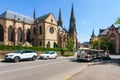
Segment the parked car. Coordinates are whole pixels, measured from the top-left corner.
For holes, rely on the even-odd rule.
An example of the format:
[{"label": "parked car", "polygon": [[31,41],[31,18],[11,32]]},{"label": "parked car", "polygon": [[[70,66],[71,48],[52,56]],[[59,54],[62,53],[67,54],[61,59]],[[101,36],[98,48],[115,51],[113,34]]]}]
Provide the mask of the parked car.
[{"label": "parked car", "polygon": [[57,54],[55,51],[45,51],[44,53],[40,54],[40,59],[47,59],[52,58],[56,59],[58,55]]},{"label": "parked car", "polygon": [[10,61],[11,60],[16,62],[20,62],[18,61],[25,59],[29,59],[33,61],[36,60],[37,56],[37,53],[33,50],[16,50],[15,52],[6,54],[5,57],[5,61]]}]

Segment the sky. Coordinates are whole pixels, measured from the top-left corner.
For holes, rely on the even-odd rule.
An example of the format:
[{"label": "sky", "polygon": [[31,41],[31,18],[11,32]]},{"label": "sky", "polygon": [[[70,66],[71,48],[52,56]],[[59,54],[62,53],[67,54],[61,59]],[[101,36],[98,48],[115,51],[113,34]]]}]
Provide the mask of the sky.
[{"label": "sky", "polygon": [[4,11],[9,10],[25,15],[33,18],[33,12],[35,7],[36,11],[36,17],[38,17],[47,14],[51,12],[54,14],[56,21],[58,20],[59,13],[59,9],[61,8],[63,24],[68,31],[69,27],[70,21],[71,9],[73,3],[74,8],[74,12],[75,16],[76,24],[77,33],[78,41],[82,43],[83,42],[89,41],[90,38],[92,34],[93,29],[96,36],[99,34],[99,29],[105,29],[111,26],[116,21],[119,16],[120,18],[120,0],[0,0],[0,13],[1,15]]}]

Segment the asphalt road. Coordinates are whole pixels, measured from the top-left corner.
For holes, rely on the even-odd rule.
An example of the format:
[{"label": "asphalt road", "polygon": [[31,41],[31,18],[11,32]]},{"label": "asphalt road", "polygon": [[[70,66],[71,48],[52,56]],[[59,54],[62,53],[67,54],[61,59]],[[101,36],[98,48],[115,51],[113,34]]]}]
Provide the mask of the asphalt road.
[{"label": "asphalt road", "polygon": [[91,64],[89,63],[84,63],[84,62],[82,63],[78,62],[73,58],[72,57],[66,58],[62,57],[58,57],[57,59],[44,60],[28,61],[23,61],[18,63],[10,62],[0,62],[0,80],[65,80],[69,78],[73,75],[87,68],[88,64]]},{"label": "asphalt road", "polygon": [[68,80],[120,80],[120,55],[112,55],[110,60],[109,59],[107,60],[101,60],[97,62],[97,63],[90,66],[86,69],[80,72],[73,76],[72,77],[72,78]]}]

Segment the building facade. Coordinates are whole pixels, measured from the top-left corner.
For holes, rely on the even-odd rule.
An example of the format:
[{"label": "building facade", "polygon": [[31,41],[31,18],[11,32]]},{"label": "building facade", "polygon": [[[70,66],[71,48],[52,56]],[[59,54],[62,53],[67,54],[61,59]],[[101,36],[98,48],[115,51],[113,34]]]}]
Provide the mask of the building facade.
[{"label": "building facade", "polygon": [[57,44],[62,48],[66,48],[67,41],[68,37],[73,37],[74,41],[74,48],[77,48],[77,33],[76,29],[74,13],[73,6],[72,7],[70,22],[70,28],[68,32],[65,28],[63,28],[62,16],[61,15],[61,9],[59,12],[59,18],[57,22],[52,12],[47,14],[36,18],[36,13],[34,9],[33,18],[31,18],[27,16],[11,11],[8,10],[4,12],[4,13],[0,15],[0,44],[9,45],[26,45],[26,43],[27,43],[32,46],[40,46],[52,48],[56,47],[56,43]]},{"label": "building facade", "polygon": [[110,52],[110,54],[120,54],[120,29],[116,27],[113,25],[112,24],[109,28],[105,29],[100,29],[99,36],[98,35],[99,40],[98,38],[99,42],[99,50],[101,47],[100,46],[103,41],[106,42],[104,41],[108,42],[106,44],[106,50],[109,50]]}]

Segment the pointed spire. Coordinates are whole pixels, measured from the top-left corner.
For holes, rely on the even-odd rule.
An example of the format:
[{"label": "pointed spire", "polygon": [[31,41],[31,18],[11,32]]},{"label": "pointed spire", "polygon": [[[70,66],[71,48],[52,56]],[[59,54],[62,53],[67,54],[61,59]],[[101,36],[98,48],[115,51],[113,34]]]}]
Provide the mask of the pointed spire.
[{"label": "pointed spire", "polygon": [[63,25],[62,21],[61,10],[61,9],[60,7],[59,14],[58,23],[59,24],[57,25],[62,27],[62,23]]},{"label": "pointed spire", "polygon": [[95,29],[93,29],[91,37],[93,37],[91,38],[95,37],[94,30]]},{"label": "pointed spire", "polygon": [[36,17],[36,9],[34,8],[33,18],[35,19]]},{"label": "pointed spire", "polygon": [[72,3],[71,13],[70,20],[70,24],[69,31],[70,33],[74,33],[74,30],[77,34],[76,30],[76,26],[75,21],[74,10],[73,5]]},{"label": "pointed spire", "polygon": [[72,3],[72,5],[71,16],[70,21],[75,21],[74,12],[74,8]]}]

